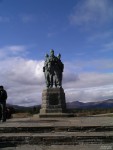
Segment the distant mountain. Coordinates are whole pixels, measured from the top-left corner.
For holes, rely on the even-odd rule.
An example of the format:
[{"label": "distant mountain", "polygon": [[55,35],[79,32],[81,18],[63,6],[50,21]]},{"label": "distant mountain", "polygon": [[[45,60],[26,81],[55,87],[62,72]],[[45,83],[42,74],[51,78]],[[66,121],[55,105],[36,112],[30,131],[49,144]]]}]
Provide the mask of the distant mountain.
[{"label": "distant mountain", "polygon": [[[107,100],[96,102],[89,102],[85,103],[77,101],[69,102],[68,101],[66,105],[68,109],[86,109],[93,108],[91,109],[100,108],[106,109],[109,108],[113,108],[113,99],[109,99]],[[41,105],[30,106],[28,107],[15,105],[7,104],[7,107],[12,107],[16,110],[22,110],[26,111],[30,109],[30,110],[34,108],[35,107],[40,109]]]},{"label": "distant mountain", "polygon": [[32,110],[35,106],[35,108],[40,108],[41,106],[40,105],[30,106],[25,107],[27,106],[21,106],[15,105],[7,104],[7,107],[11,108],[11,107],[15,109],[15,110],[24,111]]},{"label": "distant mountain", "polygon": [[97,102],[89,102],[85,103],[77,101],[69,102],[67,103],[67,107],[68,109],[81,108],[85,108],[83,109],[88,108],[113,108],[113,99],[108,99],[110,100],[106,100]]},{"label": "distant mountain", "polygon": [[84,107],[85,103],[77,101],[72,101],[74,102],[69,102],[66,104],[67,108],[73,108],[71,109],[76,108],[80,108]]}]

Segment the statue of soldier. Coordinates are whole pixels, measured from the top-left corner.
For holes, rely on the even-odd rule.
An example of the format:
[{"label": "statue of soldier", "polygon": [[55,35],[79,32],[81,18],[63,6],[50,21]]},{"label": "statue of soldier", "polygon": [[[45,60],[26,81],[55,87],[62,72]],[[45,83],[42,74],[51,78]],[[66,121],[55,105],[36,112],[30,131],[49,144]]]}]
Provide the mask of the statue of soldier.
[{"label": "statue of soldier", "polygon": [[50,51],[50,55],[46,54],[46,59],[44,64],[43,71],[45,75],[46,84],[47,88],[52,88],[54,83],[55,87],[59,87],[57,86],[61,87],[62,85],[62,74],[64,67],[63,62],[62,64],[60,57],[61,59],[61,55],[59,54],[57,58],[54,54],[54,50],[52,48]]},{"label": "statue of soldier", "polygon": [[50,85],[50,73],[48,69],[48,63],[49,55],[47,53],[45,56],[45,61],[44,65],[43,70],[45,77],[47,89]]},{"label": "statue of soldier", "polygon": [[49,61],[48,62],[48,66],[50,73],[50,87],[54,87],[53,86],[54,83],[56,87],[58,85],[55,83],[58,83],[58,79],[59,81],[58,76],[58,63],[57,65],[58,61],[58,58],[54,55],[54,51],[52,48],[50,51]]},{"label": "statue of soldier", "polygon": [[58,72],[59,82],[58,81],[59,87],[62,87],[62,73],[64,69],[64,65],[61,60],[61,54],[60,54],[57,56],[58,60],[58,68],[59,68]]},{"label": "statue of soldier", "polygon": [[6,102],[7,96],[7,92],[5,91],[3,86],[0,86],[0,101],[1,113],[0,118],[1,122],[5,122],[6,120]]}]

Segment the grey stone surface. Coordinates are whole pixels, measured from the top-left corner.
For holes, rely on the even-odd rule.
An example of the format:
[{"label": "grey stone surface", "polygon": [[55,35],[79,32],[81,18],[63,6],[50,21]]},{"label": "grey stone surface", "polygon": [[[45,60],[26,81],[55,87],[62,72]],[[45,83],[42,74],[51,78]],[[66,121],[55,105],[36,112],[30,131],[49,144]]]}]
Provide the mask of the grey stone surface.
[{"label": "grey stone surface", "polygon": [[17,147],[13,147],[1,148],[0,150],[113,150],[113,144],[91,144],[93,145],[87,144],[85,145],[83,144],[79,145],[55,145],[47,146],[43,145],[43,146],[38,145],[40,146],[36,145],[18,145]]},{"label": "grey stone surface", "polygon": [[77,126],[75,127],[79,126],[83,127],[88,126],[113,126],[113,117],[71,117],[59,118],[61,117],[57,118],[39,118],[39,116],[38,115],[34,115],[34,117],[26,118],[13,118],[6,121],[8,122],[0,123],[0,127],[27,127],[25,126],[32,127],[38,127],[42,126],[45,127],[50,126],[48,127],[63,126],[61,127],[70,126]]},{"label": "grey stone surface", "polygon": [[[113,117],[76,117],[68,118],[70,117],[64,118],[38,118],[36,114],[34,117],[29,118],[11,119],[9,120],[5,123],[0,123],[0,150],[21,150],[25,149],[38,150],[36,149],[43,150],[62,149],[83,150],[85,149],[90,150],[107,149],[111,149],[113,148],[112,144],[113,138]],[[7,146],[6,145],[6,140],[7,142]],[[6,147],[8,146],[9,143],[9,147]]]},{"label": "grey stone surface", "polygon": [[42,104],[40,112],[40,114],[53,113],[61,113],[65,112],[66,106],[65,98],[65,94],[63,88],[51,88],[43,90],[42,95]]}]

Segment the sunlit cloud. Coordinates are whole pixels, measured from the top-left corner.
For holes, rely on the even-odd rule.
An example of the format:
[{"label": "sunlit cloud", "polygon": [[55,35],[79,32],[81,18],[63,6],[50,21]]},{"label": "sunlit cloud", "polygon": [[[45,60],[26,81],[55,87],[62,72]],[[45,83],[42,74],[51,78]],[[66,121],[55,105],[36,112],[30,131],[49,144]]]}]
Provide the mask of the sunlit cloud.
[{"label": "sunlit cloud", "polygon": [[113,92],[112,94],[113,89],[113,85],[108,85],[104,86],[100,86],[87,88],[80,88],[66,89],[65,91],[67,99],[67,101],[73,101],[88,102],[95,102],[93,101],[98,102],[103,100],[112,99],[113,97]]},{"label": "sunlit cloud", "polygon": [[11,52],[16,53],[24,52],[26,50],[26,46],[20,45],[11,45],[13,46],[5,47],[11,51]]},{"label": "sunlit cloud", "polygon": [[113,41],[112,43],[113,31],[112,27],[113,21],[113,0],[76,0],[72,2],[67,0],[65,7],[63,7],[64,4],[59,1],[58,7],[55,2],[50,5],[48,2],[46,8],[45,7],[46,3],[40,2],[40,6],[38,1],[32,2],[29,1],[28,3],[19,1],[17,3],[13,0],[9,4],[3,0],[3,3],[0,3],[1,8],[0,21],[1,28],[0,55],[0,85],[4,86],[8,93],[7,103],[27,106],[28,105],[32,105],[41,104],[42,100],[41,99],[42,91],[46,88],[44,75],[43,70],[44,60],[40,60],[45,57],[44,56],[47,51],[51,46],[55,49],[57,54],[60,49],[60,53],[63,55],[62,59],[64,59],[63,86],[66,96],[66,101],[75,101],[77,100],[85,102],[90,101],[99,101],[113,97],[113,83],[113,60],[111,57],[113,49]]},{"label": "sunlit cloud", "polygon": [[6,56],[6,58],[10,56],[23,56],[27,54],[28,53],[27,49],[28,51],[28,46],[22,45],[8,45],[10,46],[5,46],[0,48],[0,58],[5,58]]},{"label": "sunlit cloud", "polygon": [[[0,73],[1,71],[0,77],[1,85],[3,84],[8,93],[8,98],[7,103],[8,103],[27,106],[41,104],[42,100],[41,101],[42,90],[46,88],[43,70],[42,69],[44,64],[44,60],[38,60],[38,61],[30,59],[26,59],[21,57],[14,57],[4,60],[0,60]],[[113,97],[113,87],[112,85],[113,75],[112,73],[106,74],[108,73],[87,72],[84,72],[85,63],[81,63],[81,71],[79,72],[77,71],[78,67],[73,67],[77,65],[77,64],[69,62],[69,63],[64,62],[65,67],[63,75],[63,87],[65,91],[66,97],[66,101],[68,102],[77,100],[85,102],[90,101],[99,101]],[[95,65],[92,62],[91,65]]]},{"label": "sunlit cloud", "polygon": [[70,18],[70,23],[72,24],[82,26],[91,24],[90,25],[90,27],[92,23],[93,26],[98,26],[100,24],[110,22],[108,21],[112,20],[113,16],[113,4],[112,0],[85,0],[86,1],[83,0],[79,1],[78,0],[78,4],[75,7],[72,14],[70,15],[69,20]]},{"label": "sunlit cloud", "polygon": [[[42,96],[40,95],[43,86],[45,82],[44,80],[44,76],[42,70],[43,65],[44,63],[43,61],[39,61],[29,60],[21,58],[11,58],[13,59],[9,59],[0,61],[1,65],[0,69],[1,75],[0,77],[1,83],[2,84],[4,85],[8,92],[8,101],[6,102],[10,103],[22,105],[26,105],[22,102],[24,101],[24,103],[26,99],[32,103],[35,101],[35,105],[37,100],[37,105],[41,99],[38,95]],[[29,103],[25,104],[28,105],[28,104]],[[39,92],[40,90],[40,94]]]}]

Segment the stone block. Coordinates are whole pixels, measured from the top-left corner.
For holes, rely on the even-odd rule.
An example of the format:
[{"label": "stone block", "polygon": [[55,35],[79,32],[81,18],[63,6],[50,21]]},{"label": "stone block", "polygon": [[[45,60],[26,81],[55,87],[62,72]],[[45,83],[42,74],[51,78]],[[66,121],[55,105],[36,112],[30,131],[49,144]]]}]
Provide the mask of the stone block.
[{"label": "stone block", "polygon": [[49,89],[44,89],[42,93],[42,104],[40,112],[40,114],[53,113],[65,113],[66,108],[65,95],[63,88],[47,88]]}]

